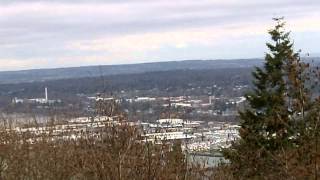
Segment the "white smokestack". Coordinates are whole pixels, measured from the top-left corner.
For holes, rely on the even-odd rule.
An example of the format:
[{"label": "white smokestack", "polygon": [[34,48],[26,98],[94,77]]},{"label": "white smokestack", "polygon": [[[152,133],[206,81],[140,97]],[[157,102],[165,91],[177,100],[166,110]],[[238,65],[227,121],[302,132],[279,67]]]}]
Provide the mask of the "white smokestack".
[{"label": "white smokestack", "polygon": [[48,94],[47,87],[45,87],[45,100],[48,101]]},{"label": "white smokestack", "polygon": [[209,103],[211,106],[212,103],[212,99],[210,95],[209,97]]}]

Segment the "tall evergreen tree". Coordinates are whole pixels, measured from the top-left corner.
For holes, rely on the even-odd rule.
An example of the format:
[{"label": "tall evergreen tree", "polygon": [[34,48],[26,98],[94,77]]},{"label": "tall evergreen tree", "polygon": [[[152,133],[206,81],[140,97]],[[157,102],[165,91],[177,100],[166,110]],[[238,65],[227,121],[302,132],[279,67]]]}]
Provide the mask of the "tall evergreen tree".
[{"label": "tall evergreen tree", "polygon": [[289,32],[284,31],[284,25],[283,18],[274,18],[276,25],[269,33],[271,37],[272,43],[266,43],[269,50],[265,57],[264,68],[257,67],[253,73],[254,81],[253,79],[254,90],[246,95],[249,106],[246,110],[240,112],[241,125],[240,132],[240,140],[224,153],[239,172],[244,172],[245,176],[249,177],[256,176],[266,171],[266,166],[271,168],[284,165],[274,157],[277,153],[286,149],[292,146],[295,133],[294,126],[294,120],[293,115],[297,114],[301,114],[301,106],[298,107],[296,102],[302,102],[298,92],[299,87],[302,86],[300,77],[301,69],[298,53],[294,53],[293,44],[289,37]]}]

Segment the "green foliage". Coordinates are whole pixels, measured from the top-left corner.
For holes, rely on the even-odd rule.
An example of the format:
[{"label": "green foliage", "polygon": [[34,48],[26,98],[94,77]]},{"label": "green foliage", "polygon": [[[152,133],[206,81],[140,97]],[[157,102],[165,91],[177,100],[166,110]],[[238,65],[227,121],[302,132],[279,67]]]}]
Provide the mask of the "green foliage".
[{"label": "green foliage", "polygon": [[264,69],[258,68],[253,72],[255,88],[254,92],[248,94],[247,99],[251,107],[245,111],[241,112],[242,126],[240,135],[246,143],[251,143],[255,141],[254,145],[257,148],[263,148],[273,151],[284,145],[289,145],[289,138],[291,135],[288,107],[286,103],[287,99],[286,95],[287,93],[286,81],[285,77],[286,75],[284,70],[288,59],[293,56],[292,44],[289,38],[289,33],[287,33],[283,30],[284,24],[281,19],[276,19],[277,24],[274,29],[269,31],[273,43],[267,43],[270,53],[266,54],[265,59],[265,64]]},{"label": "green foliage", "polygon": [[253,78],[254,90],[246,95],[249,104],[248,108],[240,113],[241,122],[240,136],[240,140],[234,143],[230,149],[225,150],[224,154],[231,161],[230,165],[233,169],[235,177],[255,178],[278,177],[289,178],[289,168],[288,154],[293,151],[295,147],[299,147],[299,136],[306,130],[306,126],[302,127],[297,125],[305,124],[306,119],[305,113],[310,107],[310,99],[311,95],[305,87],[305,69],[307,66],[300,61],[299,54],[294,52],[292,43],[289,37],[289,33],[284,30],[285,23],[283,22],[283,18],[275,18],[276,26],[269,32],[272,42],[265,43],[270,52],[265,55],[265,63],[263,68],[257,68],[253,73]]}]

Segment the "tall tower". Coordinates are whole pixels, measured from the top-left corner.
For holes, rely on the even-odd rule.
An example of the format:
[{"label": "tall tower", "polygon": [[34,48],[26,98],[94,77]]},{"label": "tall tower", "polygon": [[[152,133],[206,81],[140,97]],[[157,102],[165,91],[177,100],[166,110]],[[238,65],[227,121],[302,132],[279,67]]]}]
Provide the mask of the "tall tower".
[{"label": "tall tower", "polygon": [[47,87],[45,87],[45,99],[47,103],[48,101],[48,94]]}]

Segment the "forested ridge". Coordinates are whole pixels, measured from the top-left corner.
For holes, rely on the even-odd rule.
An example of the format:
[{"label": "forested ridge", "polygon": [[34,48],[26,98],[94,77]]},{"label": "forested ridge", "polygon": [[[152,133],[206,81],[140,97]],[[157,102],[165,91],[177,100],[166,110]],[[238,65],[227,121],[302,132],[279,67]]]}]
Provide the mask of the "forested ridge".
[{"label": "forested ridge", "polygon": [[252,68],[233,68],[229,69],[203,70],[176,70],[170,71],[150,72],[138,74],[130,74],[116,75],[81,78],[77,78],[58,80],[54,80],[42,82],[11,84],[4,84],[0,85],[0,94],[4,95],[15,96],[30,97],[38,95],[43,92],[43,87],[48,87],[50,91],[59,94],[64,93],[68,94],[85,93],[89,93],[106,92],[126,90],[147,90],[156,88],[160,90],[164,90],[168,88],[181,89],[202,86],[202,87],[211,86],[215,84],[222,86],[233,84],[235,85],[240,84],[250,84],[251,80],[251,73]]}]

